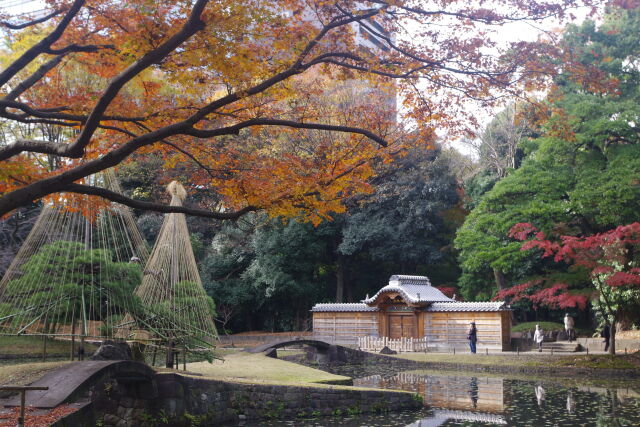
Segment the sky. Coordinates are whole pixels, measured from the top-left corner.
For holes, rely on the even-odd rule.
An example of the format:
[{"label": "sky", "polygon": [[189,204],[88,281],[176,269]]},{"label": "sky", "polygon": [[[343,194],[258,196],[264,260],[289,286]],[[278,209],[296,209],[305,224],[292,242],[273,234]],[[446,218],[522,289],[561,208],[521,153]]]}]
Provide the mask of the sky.
[{"label": "sky", "polygon": [[[548,18],[539,22],[530,22],[520,21],[507,23],[497,26],[483,27],[483,29],[487,28],[491,28],[492,34],[492,39],[497,42],[498,48],[507,46],[509,42],[528,41],[534,41],[548,32],[553,32],[563,28],[570,23],[580,23],[587,19],[591,11],[591,7],[582,7],[568,10],[569,13],[575,16],[574,20],[567,18],[562,22],[555,18]],[[506,105],[514,101],[512,98],[507,98],[500,106],[489,108],[482,106],[476,102],[471,102],[466,106],[465,110],[471,112],[480,124],[480,128],[475,131],[480,133],[483,127],[487,125],[496,114],[503,110]],[[475,151],[468,145],[458,139],[453,139],[444,134],[439,134],[442,144],[446,147],[452,148],[465,155],[475,159],[477,158]],[[535,96],[539,98],[543,97],[545,93],[536,93]]]},{"label": "sky", "polygon": [[45,9],[46,5],[44,1],[40,0],[0,0],[0,12],[5,13],[12,15],[19,15],[25,13],[37,12],[41,10]]}]

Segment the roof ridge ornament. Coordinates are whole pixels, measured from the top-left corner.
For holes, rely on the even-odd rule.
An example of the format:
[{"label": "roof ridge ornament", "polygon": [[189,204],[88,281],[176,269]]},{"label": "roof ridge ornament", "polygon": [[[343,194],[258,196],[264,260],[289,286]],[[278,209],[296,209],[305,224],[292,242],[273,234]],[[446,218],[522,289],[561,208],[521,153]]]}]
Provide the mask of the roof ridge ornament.
[{"label": "roof ridge ornament", "polygon": [[451,302],[453,300],[445,295],[438,289],[432,286],[428,277],[424,276],[392,275],[389,280],[389,284],[380,289],[373,297],[364,299],[363,303],[370,305],[380,303],[379,297],[384,294],[391,293],[396,293],[408,304],[415,304],[419,306],[423,306],[432,302]]}]

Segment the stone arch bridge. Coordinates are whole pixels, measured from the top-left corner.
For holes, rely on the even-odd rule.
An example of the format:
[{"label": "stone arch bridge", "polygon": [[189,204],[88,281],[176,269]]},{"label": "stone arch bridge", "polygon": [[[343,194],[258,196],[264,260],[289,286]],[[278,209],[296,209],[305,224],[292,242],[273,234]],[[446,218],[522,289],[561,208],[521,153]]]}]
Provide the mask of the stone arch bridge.
[{"label": "stone arch bridge", "polygon": [[296,338],[292,339],[285,339],[273,341],[251,348],[244,350],[250,353],[266,353],[268,356],[277,358],[277,349],[289,346],[305,345],[312,348],[312,351],[308,352],[307,357],[319,363],[346,362],[352,362],[356,359],[361,359],[365,357],[365,353],[358,350],[354,350],[349,348],[323,341],[305,338]]}]

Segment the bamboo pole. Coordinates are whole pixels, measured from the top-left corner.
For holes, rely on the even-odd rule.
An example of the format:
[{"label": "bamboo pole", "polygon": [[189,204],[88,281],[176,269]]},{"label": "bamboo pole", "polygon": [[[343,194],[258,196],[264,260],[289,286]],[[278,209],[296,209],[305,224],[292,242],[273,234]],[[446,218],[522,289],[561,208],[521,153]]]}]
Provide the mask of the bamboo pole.
[{"label": "bamboo pole", "polygon": [[73,311],[72,318],[72,322],[71,341],[72,341],[71,346],[71,361],[74,361],[75,353],[75,335],[76,329],[75,310],[75,306]]},{"label": "bamboo pole", "polygon": [[47,351],[47,337],[48,327],[48,323],[47,319],[45,319],[44,328],[43,326],[44,331],[43,336],[43,348],[42,361],[46,363]]},{"label": "bamboo pole", "polygon": [[153,354],[152,358],[152,362],[151,366],[154,367],[156,362],[157,348],[158,350],[157,345],[154,344]]}]

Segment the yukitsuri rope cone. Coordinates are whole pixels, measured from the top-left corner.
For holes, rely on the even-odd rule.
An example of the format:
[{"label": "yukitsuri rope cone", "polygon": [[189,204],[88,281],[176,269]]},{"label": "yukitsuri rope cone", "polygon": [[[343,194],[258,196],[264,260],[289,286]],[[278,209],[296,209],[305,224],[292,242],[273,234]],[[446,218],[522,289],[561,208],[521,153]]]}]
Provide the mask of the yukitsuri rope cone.
[{"label": "yukitsuri rope cone", "polygon": [[[62,194],[56,203],[46,201],[33,228],[0,282],[0,335],[42,335],[72,342],[71,357],[77,352],[80,359],[84,356],[84,339],[98,340],[114,337],[125,313],[141,312],[140,302],[133,292],[141,282],[142,268],[149,255],[149,249],[138,229],[131,210],[126,206],[101,202],[97,199],[84,196],[70,196]],[[123,193],[113,171],[109,170],[88,179],[88,184]],[[47,340],[43,340],[45,356]]]},{"label": "yukitsuri rope cone", "polygon": [[[166,214],[158,237],[148,261],[144,269],[142,283],[136,291],[148,315],[142,327],[151,334],[145,337],[145,331],[132,331],[132,335],[143,340],[156,343],[147,347],[153,354],[155,364],[155,353],[159,347],[167,350],[166,366],[173,366],[175,351],[188,352],[210,352],[213,348],[213,343],[217,338],[217,332],[214,323],[214,301],[205,293],[198,271],[184,214],[171,213]],[[183,186],[175,181],[168,185],[167,190],[171,197],[171,206],[181,206],[187,194]]]}]

